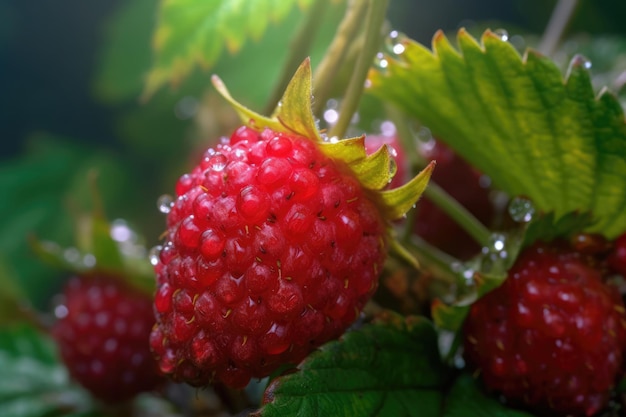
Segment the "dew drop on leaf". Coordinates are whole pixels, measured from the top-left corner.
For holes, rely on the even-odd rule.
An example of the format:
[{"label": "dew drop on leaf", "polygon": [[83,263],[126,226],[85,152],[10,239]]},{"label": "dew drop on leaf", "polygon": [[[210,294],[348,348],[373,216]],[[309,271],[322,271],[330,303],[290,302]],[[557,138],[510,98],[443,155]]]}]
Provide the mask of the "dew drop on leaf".
[{"label": "dew drop on leaf", "polygon": [[512,219],[517,222],[523,223],[527,223],[531,221],[534,215],[536,210],[532,202],[528,199],[524,197],[514,197],[508,207],[508,212]]},{"label": "dew drop on leaf", "polygon": [[160,196],[157,200],[157,204],[158,210],[162,213],[167,214],[170,212],[173,205],[173,198],[169,195],[165,194]]},{"label": "dew drop on leaf", "polygon": [[508,33],[505,29],[499,28],[494,31],[494,35],[495,34],[503,41],[508,41],[509,37]]}]

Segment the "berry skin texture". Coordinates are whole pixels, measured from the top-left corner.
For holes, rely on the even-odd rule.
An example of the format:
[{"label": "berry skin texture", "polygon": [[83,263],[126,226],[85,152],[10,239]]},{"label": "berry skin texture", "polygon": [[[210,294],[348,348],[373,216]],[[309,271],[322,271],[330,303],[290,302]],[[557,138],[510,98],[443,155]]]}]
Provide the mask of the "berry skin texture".
[{"label": "berry skin texture", "polygon": [[464,338],[465,356],[469,366],[478,371],[486,387],[503,395],[510,404],[527,407],[541,415],[591,416],[606,407],[613,389],[622,373],[626,338],[624,306],[617,289],[603,283],[601,275],[588,258],[561,242],[547,244],[539,242],[524,250],[512,268],[503,284],[474,303],[464,325]]},{"label": "berry skin texture", "polygon": [[149,335],[154,322],[151,297],[130,288],[116,279],[99,275],[72,277],[66,285],[64,291],[64,308],[52,330],[52,334],[58,345],[62,358],[72,377],[90,391],[94,396],[107,403],[120,403],[131,399],[138,393],[155,389],[163,382],[149,348]]},{"label": "berry skin texture", "polygon": [[242,126],[228,139],[206,152],[200,164],[181,177],[176,186],[177,198],[168,215],[166,239],[155,267],[158,287],[155,298],[156,325],[151,333],[151,347],[162,372],[176,380],[199,386],[218,381],[235,388],[242,388],[254,377],[265,377],[285,363],[297,363],[318,346],[341,335],[359,315],[361,309],[377,288],[377,279],[386,255],[386,227],[378,209],[346,167],[323,154],[313,140],[266,129],[260,132]]},{"label": "berry skin texture", "polygon": [[607,260],[609,267],[615,272],[620,274],[626,278],[626,232],[615,239],[613,244],[613,248],[609,254]]},{"label": "berry skin texture", "polygon": [[[433,141],[420,147],[419,152],[425,160],[436,160],[437,168],[433,171],[432,180],[462,205],[480,221],[488,227],[495,215],[495,210],[489,198],[489,189],[481,185],[482,174],[477,171],[451,149],[441,142]],[[462,260],[468,259],[480,252],[480,247],[467,232],[427,197],[423,197],[417,207],[414,232],[427,242],[445,252]]]}]

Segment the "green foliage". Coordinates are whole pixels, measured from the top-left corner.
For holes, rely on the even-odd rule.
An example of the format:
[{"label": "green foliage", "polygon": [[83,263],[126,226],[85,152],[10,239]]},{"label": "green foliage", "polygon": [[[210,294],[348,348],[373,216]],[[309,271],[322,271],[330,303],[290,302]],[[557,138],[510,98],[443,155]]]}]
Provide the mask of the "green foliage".
[{"label": "green foliage", "polygon": [[0,369],[2,369],[2,378],[0,378],[0,409],[3,417],[79,416],[94,415],[90,399],[86,392],[71,384],[67,371],[58,361],[57,355],[52,341],[31,327],[21,326],[0,329]]},{"label": "green foliage", "polygon": [[311,0],[243,0],[235,1],[215,0],[210,2],[199,0],[173,0],[162,2],[159,13],[159,19],[153,38],[154,64],[147,78],[145,94],[149,96],[167,82],[177,84],[190,73],[194,66],[199,65],[205,68],[213,66],[220,56],[225,45],[231,53],[239,52],[247,37],[257,40],[263,35],[270,21],[278,21],[285,18],[296,2],[303,8],[310,6]]},{"label": "green foliage", "polygon": [[371,92],[382,98],[390,100],[429,127],[436,136],[450,145],[469,161],[491,177],[495,185],[511,195],[525,195],[533,201],[538,210],[546,212],[555,211],[556,218],[573,211],[591,211],[596,221],[590,229],[614,237],[626,228],[626,128],[623,111],[615,97],[605,91],[595,98],[585,60],[573,60],[565,82],[558,67],[550,60],[529,49],[523,60],[511,45],[492,32],[484,32],[481,45],[462,30],[458,35],[459,51],[455,50],[441,32],[433,40],[433,52],[410,40],[403,41],[404,53],[386,56],[388,66],[370,72]]},{"label": "green foliage", "polygon": [[444,411],[442,417],[532,417],[532,415],[522,411],[512,409],[505,406],[492,396],[487,396],[481,389],[479,384],[470,374],[464,373],[459,376],[455,381],[446,398]]},{"label": "green foliage", "polygon": [[440,360],[437,345],[437,336],[431,324],[423,318],[413,317],[402,319],[396,316],[389,316],[382,320],[345,334],[341,340],[328,343],[301,363],[297,372],[279,377],[272,382],[265,393],[265,404],[255,416],[313,416],[317,415],[350,416],[439,416],[442,404],[442,387],[446,379],[446,370]]},{"label": "green foliage", "polygon": [[37,304],[42,303],[55,285],[53,278],[58,273],[37,261],[27,242],[28,236],[35,235],[67,245],[71,243],[73,229],[71,210],[90,206],[91,194],[86,177],[92,172],[100,173],[100,183],[103,199],[111,207],[118,211],[132,188],[132,177],[116,157],[112,154],[78,146],[51,136],[39,136],[30,140],[28,153],[21,158],[0,164],[0,187],[3,191],[3,200],[10,203],[0,205],[0,251],[29,299]]}]

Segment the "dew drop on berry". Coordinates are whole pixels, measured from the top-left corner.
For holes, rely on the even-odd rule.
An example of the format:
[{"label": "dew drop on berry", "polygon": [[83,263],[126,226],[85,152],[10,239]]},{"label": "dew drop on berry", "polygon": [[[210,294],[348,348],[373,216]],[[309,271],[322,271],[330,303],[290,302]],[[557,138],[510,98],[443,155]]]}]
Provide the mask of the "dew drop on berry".
[{"label": "dew drop on berry", "polygon": [[215,172],[219,172],[223,171],[227,164],[228,160],[226,156],[219,152],[209,158],[208,164],[208,168],[213,171]]},{"label": "dew drop on berry", "polygon": [[172,196],[165,194],[160,196],[157,200],[157,207],[161,213],[166,214],[170,213],[171,210],[174,203],[173,200]]},{"label": "dew drop on berry", "polygon": [[160,254],[163,248],[161,245],[156,245],[150,249],[148,257],[151,264],[151,265],[156,266],[159,262],[160,258]]},{"label": "dew drop on berry", "polygon": [[536,210],[531,200],[523,197],[514,197],[508,207],[508,212],[511,217],[514,221],[522,223],[526,223],[530,222],[535,214]]}]

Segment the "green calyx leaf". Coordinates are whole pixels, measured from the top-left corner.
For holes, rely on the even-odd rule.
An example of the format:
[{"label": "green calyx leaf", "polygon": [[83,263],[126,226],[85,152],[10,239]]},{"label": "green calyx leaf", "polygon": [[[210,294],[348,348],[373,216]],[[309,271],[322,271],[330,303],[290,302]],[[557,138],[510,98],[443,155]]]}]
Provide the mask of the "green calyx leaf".
[{"label": "green calyx leaf", "polygon": [[[301,363],[296,372],[276,378],[268,387],[265,393],[263,407],[252,415],[259,417],[294,415],[414,416],[418,417],[439,416],[442,407],[443,387],[447,378],[447,372],[440,359],[437,344],[437,335],[431,323],[424,318],[416,317],[402,318],[389,312],[386,316],[357,330],[348,332],[339,340],[324,345]],[[341,378],[336,377],[341,372]]]},{"label": "green calyx leaf", "polygon": [[440,31],[434,36],[432,50],[407,39],[402,40],[403,53],[386,55],[387,67],[370,71],[370,93],[392,102],[430,128],[435,136],[448,144],[467,160],[491,178],[495,186],[513,196],[522,195],[530,198],[539,212],[554,212],[556,219],[573,211],[593,213],[594,221],[588,231],[601,233],[612,239],[626,229],[626,128],[623,111],[617,99],[605,90],[595,97],[585,60],[579,57],[574,59],[565,78],[551,60],[529,49],[522,58],[513,46],[488,30],[483,34],[480,44],[462,29],[458,34],[458,51]]},{"label": "green calyx leaf", "polygon": [[258,131],[268,128],[275,131],[298,135],[316,142],[324,154],[347,165],[365,189],[371,191],[382,210],[384,217],[388,220],[395,220],[401,218],[413,207],[424,191],[435,165],[433,161],[407,184],[392,190],[385,190],[395,173],[395,166],[388,147],[383,146],[371,155],[367,155],[364,144],[365,136],[345,139],[333,138],[322,138],[312,113],[312,87],[310,59],[307,58],[296,71],[271,117],[265,117],[249,109],[236,101],[218,76],[214,75],[212,81],[215,88],[233,107],[245,125]]},{"label": "green calyx leaf", "polygon": [[197,66],[207,69],[214,65],[222,54],[224,47],[232,54],[238,52],[248,38],[258,41],[265,32],[269,23],[283,20],[297,3],[302,9],[310,7],[312,0],[253,0],[241,1],[219,0],[168,0],[160,2],[159,17],[152,39],[153,51],[153,66],[147,77],[143,94],[145,98],[150,97],[162,86],[167,83],[177,85]]}]

